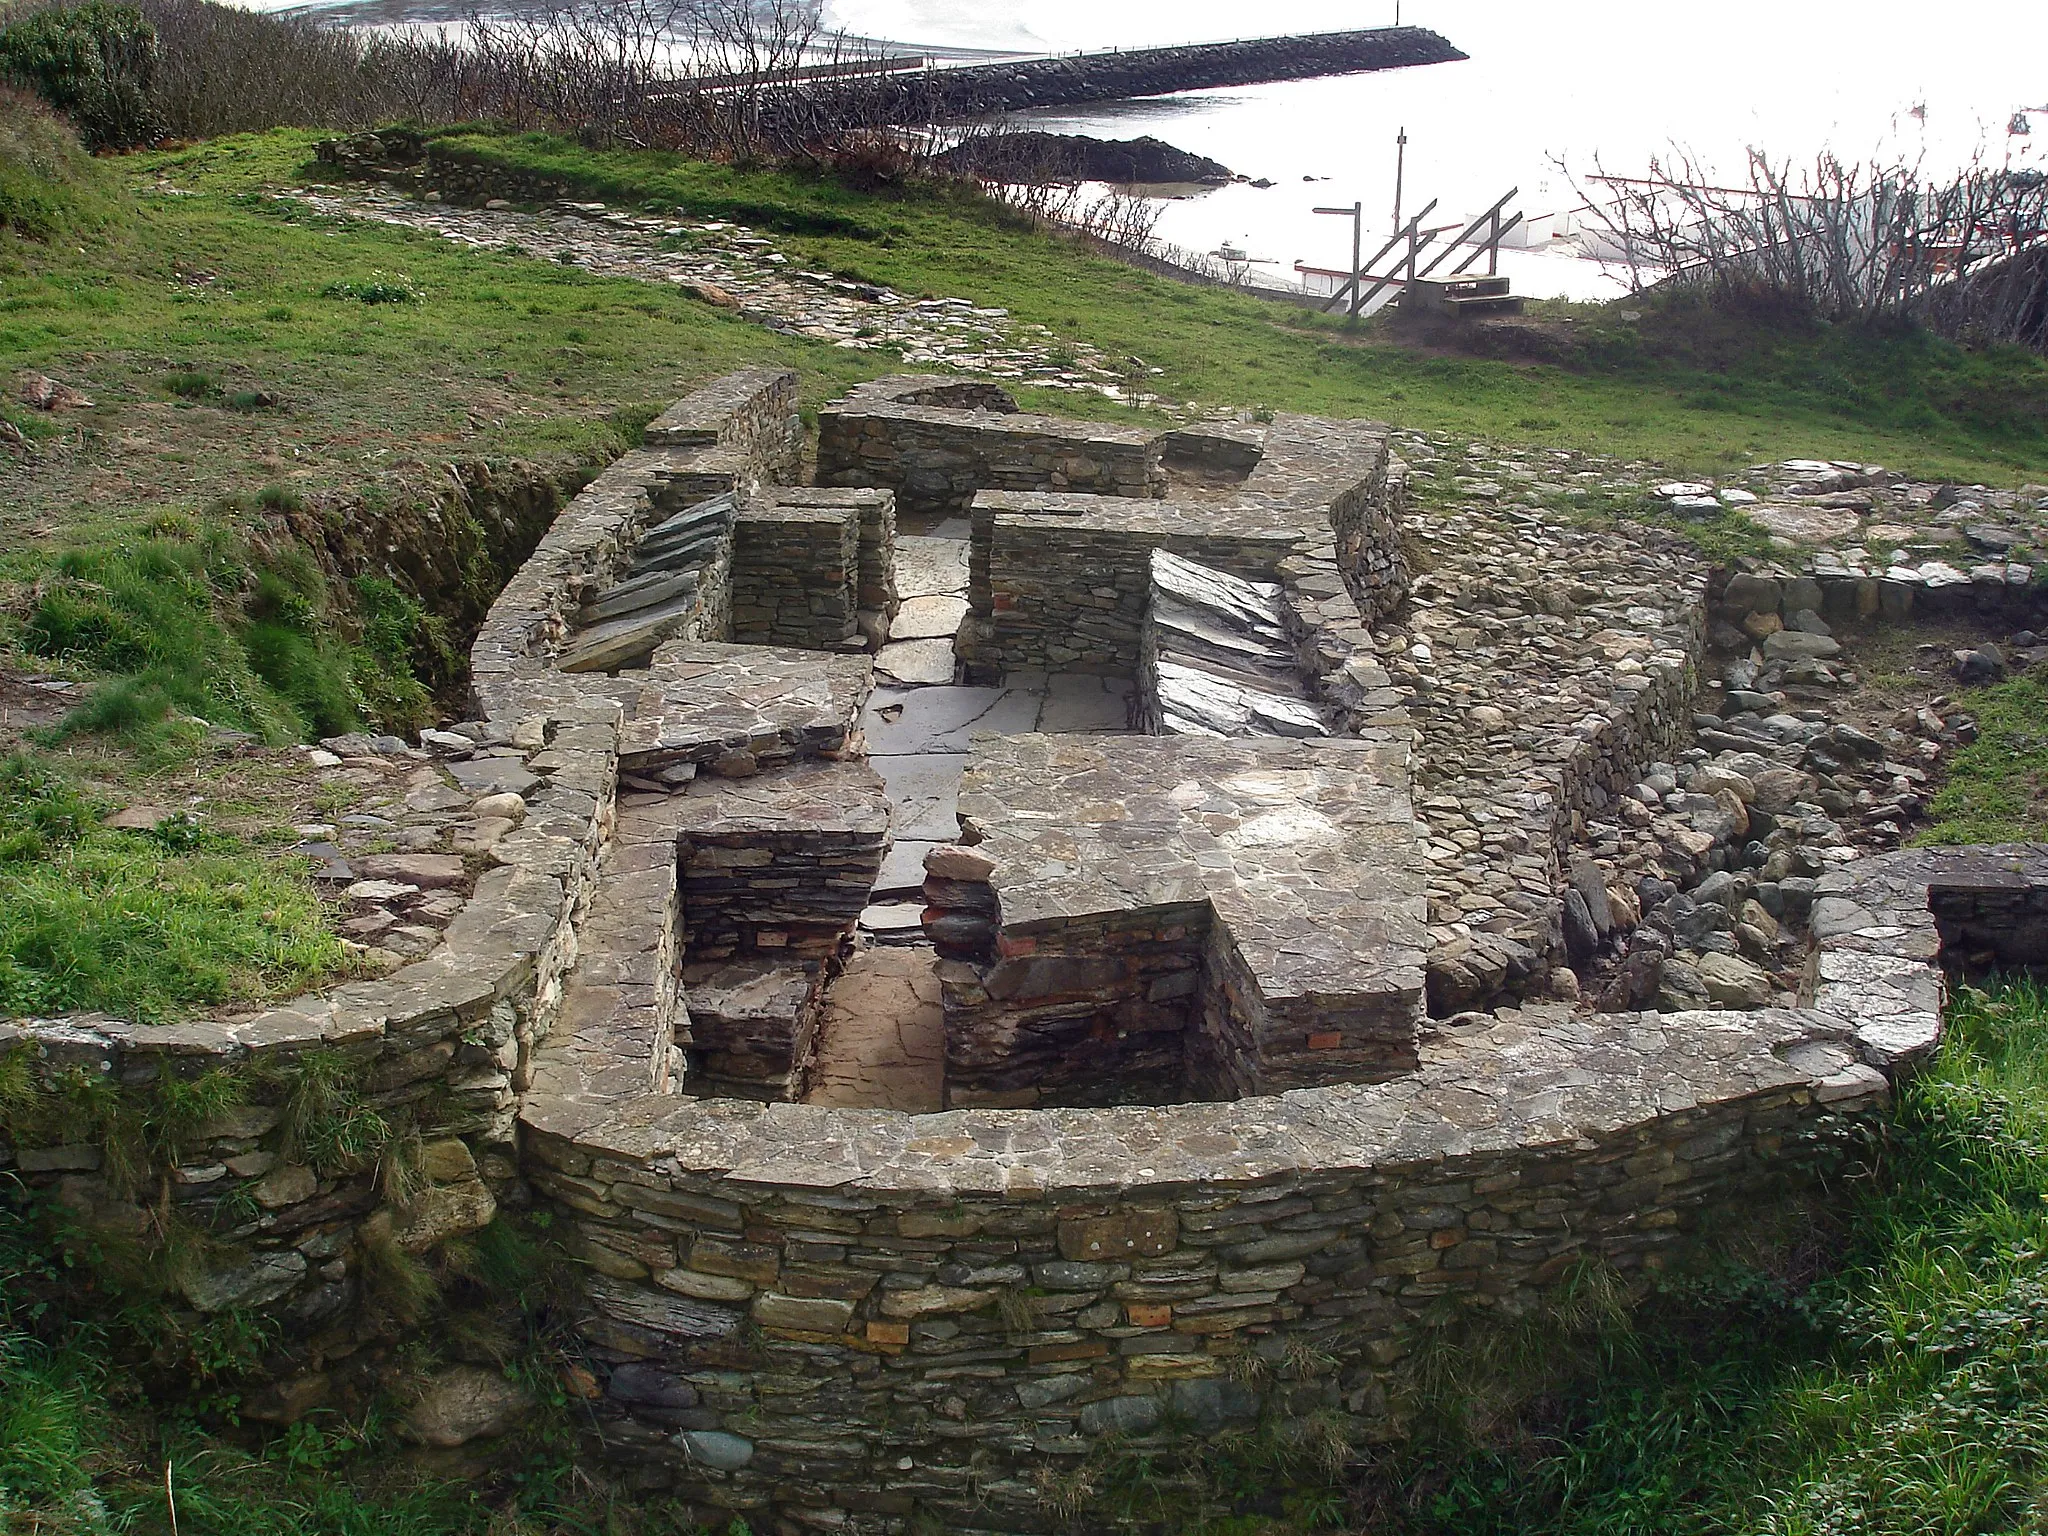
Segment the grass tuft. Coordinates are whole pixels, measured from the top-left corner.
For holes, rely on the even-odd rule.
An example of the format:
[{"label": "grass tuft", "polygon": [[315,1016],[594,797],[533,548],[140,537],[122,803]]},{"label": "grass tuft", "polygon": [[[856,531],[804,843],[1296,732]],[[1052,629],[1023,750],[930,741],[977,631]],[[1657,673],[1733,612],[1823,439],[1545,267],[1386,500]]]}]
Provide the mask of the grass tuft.
[{"label": "grass tuft", "polygon": [[1930,805],[1932,824],[1915,839],[1924,844],[1969,844],[2048,840],[2048,688],[2039,677],[2023,676],[2009,682],[1971,692],[1961,701],[1977,721],[1979,737],[1950,758],[1947,780]]},{"label": "grass tuft", "polygon": [[181,852],[170,839],[100,827],[98,809],[49,767],[28,756],[0,760],[0,1013],[30,1015],[95,1009],[133,1020],[158,1021],[231,1000],[289,995],[343,969],[347,958],[308,882],[287,867],[245,851],[223,851],[205,840]]}]

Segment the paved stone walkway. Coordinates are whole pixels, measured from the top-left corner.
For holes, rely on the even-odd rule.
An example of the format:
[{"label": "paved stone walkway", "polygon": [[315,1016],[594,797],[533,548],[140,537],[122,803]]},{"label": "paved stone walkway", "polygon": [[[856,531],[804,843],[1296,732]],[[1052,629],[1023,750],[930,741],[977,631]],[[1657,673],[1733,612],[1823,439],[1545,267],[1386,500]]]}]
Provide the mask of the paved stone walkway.
[{"label": "paved stone walkway", "polygon": [[[861,723],[869,764],[882,778],[890,803],[892,846],[860,922],[860,948],[846,972],[830,986],[808,1102],[830,1106],[927,1110],[942,1107],[944,1032],[932,951],[922,932],[924,856],[958,837],[957,795],[972,743],[983,734],[1127,732],[1134,723],[1131,681],[1093,676],[1027,673],[1011,675],[1004,686],[956,686],[952,636],[966,612],[967,541],[960,537],[900,535],[896,543],[895,585],[905,603],[891,634],[922,605],[950,605],[936,622],[911,626],[940,631],[890,643],[876,660],[883,679],[867,703]],[[906,653],[928,665],[929,684],[919,683],[919,668],[902,663]]]},{"label": "paved stone walkway", "polygon": [[321,213],[398,225],[472,247],[528,253],[604,275],[668,284],[779,332],[825,341],[844,349],[895,353],[907,364],[948,368],[1045,387],[1125,398],[1129,376],[1095,346],[1058,337],[1045,326],[1018,322],[1004,308],[980,306],[961,298],[914,299],[884,287],[794,266],[771,239],[750,228],[720,220],[648,217],[594,203],[560,203],[541,213],[424,201],[384,187],[337,188],[315,186],[275,194]]}]

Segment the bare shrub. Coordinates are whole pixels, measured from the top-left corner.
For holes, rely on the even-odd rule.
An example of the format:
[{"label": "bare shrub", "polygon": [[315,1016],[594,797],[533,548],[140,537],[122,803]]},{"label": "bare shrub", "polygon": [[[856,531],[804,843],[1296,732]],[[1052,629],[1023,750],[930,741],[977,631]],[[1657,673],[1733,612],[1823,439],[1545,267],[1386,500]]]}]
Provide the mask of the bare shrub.
[{"label": "bare shrub", "polygon": [[1145,255],[1156,255],[1156,229],[1165,207],[1161,201],[1114,188],[1097,192],[1082,177],[1076,150],[1041,137],[1010,136],[999,123],[976,131],[951,135],[954,149],[974,135],[986,140],[963,162],[975,166],[971,177],[990,196],[1042,228],[1079,236],[1083,240]]},{"label": "bare shrub", "polygon": [[[846,168],[875,185],[917,174],[922,164],[922,141],[888,126],[872,45],[823,30],[814,0],[566,0],[504,13],[477,8],[456,24],[369,31],[332,26],[303,15],[257,13],[205,0],[136,0],[157,42],[150,101],[170,137],[194,138],[287,125],[357,129],[400,120],[425,125],[478,121],[575,134],[594,144],[668,149],[735,162],[802,160]],[[59,0],[0,0],[0,25],[68,8]]]},{"label": "bare shrub", "polygon": [[1730,182],[1716,178],[1687,151],[1653,160],[1643,177],[1592,176],[1607,190],[1586,200],[1630,269],[1631,287],[1639,291],[1654,280],[1696,286],[1728,301],[1774,303],[1831,321],[1916,323],[1957,340],[2048,347],[2048,176],[1986,165],[1981,158],[1949,177],[1927,175],[1918,164],[1895,161],[1848,162],[1826,153],[1804,168],[1751,148],[1744,173]]}]

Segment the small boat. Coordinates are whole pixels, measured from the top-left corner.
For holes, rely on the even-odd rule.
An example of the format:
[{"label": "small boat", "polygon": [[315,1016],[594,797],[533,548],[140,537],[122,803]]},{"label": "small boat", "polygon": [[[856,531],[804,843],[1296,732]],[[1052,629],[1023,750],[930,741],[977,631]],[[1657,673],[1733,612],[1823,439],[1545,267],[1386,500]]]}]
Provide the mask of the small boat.
[{"label": "small boat", "polygon": [[1246,250],[1230,242],[1223,242],[1213,254],[1219,259],[1227,261],[1245,261],[1250,259]]}]

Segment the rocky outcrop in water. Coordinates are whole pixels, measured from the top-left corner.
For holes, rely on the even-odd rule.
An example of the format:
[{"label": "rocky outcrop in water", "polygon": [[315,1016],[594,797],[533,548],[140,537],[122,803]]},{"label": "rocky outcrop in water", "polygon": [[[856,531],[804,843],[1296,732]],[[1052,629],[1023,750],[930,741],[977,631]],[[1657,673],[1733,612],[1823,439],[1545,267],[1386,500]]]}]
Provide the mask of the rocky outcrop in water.
[{"label": "rocky outcrop in water", "polygon": [[1234,173],[1218,162],[1148,136],[1130,140],[1107,140],[1081,135],[1063,135],[1034,131],[970,138],[937,158],[948,169],[1007,183],[1098,181],[1125,184],[1228,184]]}]

